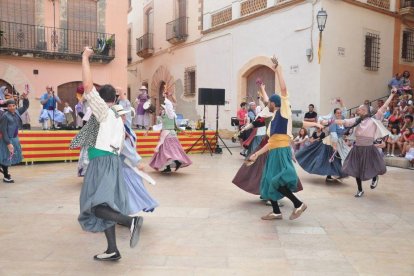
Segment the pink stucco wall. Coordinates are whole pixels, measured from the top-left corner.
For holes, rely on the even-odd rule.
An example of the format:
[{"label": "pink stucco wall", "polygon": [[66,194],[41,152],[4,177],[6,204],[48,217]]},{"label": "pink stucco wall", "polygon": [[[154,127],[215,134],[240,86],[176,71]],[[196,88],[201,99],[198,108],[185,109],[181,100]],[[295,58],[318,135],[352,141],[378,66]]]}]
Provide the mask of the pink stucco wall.
[{"label": "pink stucco wall", "polygon": [[[45,86],[49,84],[53,86],[56,92],[58,86],[68,82],[77,81],[81,81],[81,62],[68,62],[55,60],[51,61],[44,59],[35,59],[27,57],[0,56],[0,78],[15,86],[18,91],[23,92],[25,84],[29,84],[31,91],[29,98],[32,102],[29,111],[32,126],[39,126],[38,118],[41,108],[40,103],[34,99],[40,96],[45,90]],[[115,34],[116,41],[115,58],[108,64],[92,64],[93,79],[95,83],[100,84],[110,83],[116,87],[120,87],[126,91],[127,87],[127,19],[128,1],[106,1],[106,21],[105,32]],[[44,26],[53,26],[53,6],[49,1],[45,1],[44,6]],[[56,26],[59,26],[59,9],[57,0],[56,5]],[[39,72],[37,76],[32,73],[35,69]]]}]

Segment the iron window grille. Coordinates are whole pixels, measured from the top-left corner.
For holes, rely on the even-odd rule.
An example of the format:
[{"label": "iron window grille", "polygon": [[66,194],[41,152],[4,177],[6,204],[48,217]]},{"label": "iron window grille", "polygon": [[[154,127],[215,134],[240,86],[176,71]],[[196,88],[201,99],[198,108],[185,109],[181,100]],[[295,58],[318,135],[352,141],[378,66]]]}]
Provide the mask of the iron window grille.
[{"label": "iron window grille", "polygon": [[414,33],[413,31],[405,30],[407,31],[403,31],[402,40],[402,45],[401,58],[405,61],[411,62],[414,61]]},{"label": "iron window grille", "polygon": [[380,38],[378,34],[371,33],[367,33],[365,36],[365,56],[364,65],[367,70],[372,71],[378,71],[379,67],[380,55]]}]

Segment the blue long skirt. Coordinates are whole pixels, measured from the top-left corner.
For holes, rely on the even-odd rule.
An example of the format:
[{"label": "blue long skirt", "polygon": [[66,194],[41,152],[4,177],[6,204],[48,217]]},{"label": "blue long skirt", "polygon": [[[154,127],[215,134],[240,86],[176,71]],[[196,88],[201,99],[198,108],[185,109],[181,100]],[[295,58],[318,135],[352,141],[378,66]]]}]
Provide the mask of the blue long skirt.
[{"label": "blue long skirt", "polygon": [[14,137],[16,138],[10,138],[10,140],[14,148],[14,154],[11,156],[6,144],[3,139],[0,139],[0,164],[4,165],[5,166],[9,166],[21,163],[23,158],[21,146],[18,137]]},{"label": "blue long skirt", "polygon": [[301,167],[307,172],[311,174],[321,175],[324,176],[329,175],[334,176],[345,177],[346,175],[342,170],[341,160],[338,153],[334,158],[333,162],[329,162],[334,152],[333,147],[325,144],[321,141],[316,141],[300,150],[295,154],[296,159]]}]

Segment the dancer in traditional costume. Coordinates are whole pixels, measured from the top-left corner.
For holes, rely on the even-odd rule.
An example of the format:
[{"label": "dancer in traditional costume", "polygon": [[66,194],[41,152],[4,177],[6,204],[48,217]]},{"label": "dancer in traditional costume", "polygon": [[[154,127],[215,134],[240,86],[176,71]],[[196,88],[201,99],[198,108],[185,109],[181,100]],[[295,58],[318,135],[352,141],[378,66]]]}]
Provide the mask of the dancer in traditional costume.
[{"label": "dancer in traditional costume", "polygon": [[131,128],[131,120],[133,116],[126,117],[132,110],[127,110],[121,105],[114,106],[119,116],[120,115],[124,123],[125,131],[125,138],[122,150],[121,149],[122,168],[125,182],[129,197],[129,209],[131,215],[136,214],[142,211],[147,212],[151,212],[159,205],[157,201],[152,198],[144,186],[143,178],[138,174],[134,168],[142,171],[146,166],[141,162],[142,158],[137,152],[136,144],[137,138],[135,133]]},{"label": "dancer in traditional costume", "polygon": [[57,103],[61,103],[60,99],[55,93],[52,86],[48,85],[46,88],[47,92],[46,92],[41,96],[40,101],[43,107],[40,114],[39,118],[39,122],[42,123],[42,129],[45,130],[49,129],[49,120],[53,121],[52,122],[52,128],[58,128],[58,124],[64,123],[66,119],[65,118],[64,113],[57,109]]},{"label": "dancer in traditional costume", "polygon": [[192,162],[184,151],[177,137],[176,129],[177,131],[176,122],[176,114],[174,110],[173,103],[170,99],[174,100],[174,97],[169,96],[165,90],[164,95],[165,99],[164,101],[164,105],[161,105],[163,109],[163,113],[161,117],[162,123],[162,129],[160,135],[160,139],[155,149],[155,152],[150,161],[149,166],[158,171],[167,172],[171,172],[171,168],[175,168],[175,172],[181,167],[191,166]]},{"label": "dancer in traditional costume", "polygon": [[90,162],[84,180],[80,196],[80,213],[78,220],[83,230],[91,232],[104,232],[106,237],[108,246],[105,252],[94,256],[95,261],[115,261],[122,258],[116,244],[115,226],[117,222],[131,228],[130,248],[135,247],[138,242],[143,217],[130,217],[127,189],[123,177],[120,154],[125,136],[123,121],[112,107],[116,92],[113,86],[105,85],[100,88],[98,93],[94,86],[89,61],[89,57],[93,54],[93,50],[86,47],[82,55],[82,74],[84,90],[84,96],[91,108],[97,121],[87,123],[91,125],[89,132],[82,128],[79,133],[78,138],[82,144],[89,142],[93,144],[88,150]]},{"label": "dancer in traditional costume", "polygon": [[293,164],[290,144],[292,139],[291,128],[292,130],[291,111],[286,85],[280,67],[276,65],[276,74],[280,84],[281,96],[275,94],[270,97],[268,106],[270,112],[274,112],[275,114],[270,124],[268,131],[270,137],[268,143],[261,149],[257,152],[251,155],[249,159],[255,162],[259,156],[267,152],[268,155],[262,177],[261,176],[260,193],[261,197],[265,200],[270,200],[274,211],[262,217],[263,220],[267,220],[282,219],[282,215],[279,207],[277,201],[287,196],[292,202],[295,208],[290,217],[291,220],[298,218],[307,208],[306,204],[299,200],[293,193],[298,190],[298,178]]},{"label": "dancer in traditional costume", "polygon": [[[342,163],[350,151],[350,147],[344,141],[343,136],[345,129],[344,127],[333,123],[329,128],[330,136],[327,138],[315,141],[306,147],[296,152],[295,156],[298,163],[305,171],[311,174],[326,176],[326,181],[330,181],[334,180],[331,176],[336,176],[342,178],[346,176],[342,171]],[[320,118],[319,120],[344,119],[344,115],[346,114],[346,110],[341,100],[341,108],[335,108],[332,114]]]},{"label": "dancer in traditional costume", "polygon": [[375,189],[377,187],[380,175],[386,174],[386,166],[383,158],[374,144],[374,141],[379,138],[383,138],[391,133],[384,127],[381,121],[383,118],[384,113],[392,100],[397,90],[393,89],[391,94],[384,104],[376,113],[374,117],[370,116],[369,110],[366,105],[362,105],[358,108],[357,113],[359,117],[342,120],[335,120],[336,124],[342,125],[353,128],[353,134],[355,137],[355,144],[345,160],[343,166],[343,172],[348,175],[355,177],[357,182],[358,190],[355,197],[361,197],[364,193],[361,182],[372,179],[371,185],[371,189]]},{"label": "dancer in traditional costume", "polygon": [[29,101],[27,98],[27,93],[23,93],[21,96],[23,99],[23,107],[17,108],[15,100],[11,99],[6,101],[7,109],[4,113],[0,115],[0,165],[1,167],[0,171],[4,174],[3,182],[8,183],[15,183],[11,176],[9,172],[9,167],[12,165],[18,164],[23,160],[21,145],[18,136],[18,130],[22,128],[22,120],[20,116],[28,109],[29,105]]}]

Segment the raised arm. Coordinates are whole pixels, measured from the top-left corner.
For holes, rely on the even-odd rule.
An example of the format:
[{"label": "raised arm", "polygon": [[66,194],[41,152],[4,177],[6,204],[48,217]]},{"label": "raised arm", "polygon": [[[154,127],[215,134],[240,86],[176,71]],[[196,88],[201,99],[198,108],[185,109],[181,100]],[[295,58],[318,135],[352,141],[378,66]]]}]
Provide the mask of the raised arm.
[{"label": "raised arm", "polygon": [[265,85],[262,83],[260,86],[260,91],[259,89],[260,96],[264,104],[267,104],[269,102],[269,98],[267,94],[265,89]]},{"label": "raised arm", "polygon": [[286,84],[284,78],[282,69],[280,65],[279,64],[276,68],[275,73],[276,71],[276,75],[279,81],[281,92],[280,90],[282,98],[287,96],[287,91]]},{"label": "raised arm", "polygon": [[29,101],[27,97],[27,95],[28,94],[24,93],[21,96],[21,97],[23,100],[23,106],[17,109],[17,110],[20,116],[21,115],[29,108]]},{"label": "raised arm", "polygon": [[92,49],[88,47],[84,47],[84,51],[82,54],[82,79],[85,93],[89,93],[92,91],[93,85],[92,73],[91,72],[89,58],[93,53]]},{"label": "raised arm", "polygon": [[104,121],[108,113],[109,107],[105,102],[100,96],[93,85],[92,75],[90,67],[89,58],[93,53],[93,50],[86,46],[82,56],[82,76],[84,89],[84,93],[83,97],[87,100],[88,104],[99,123],[100,122]]},{"label": "raised arm", "polygon": [[385,103],[379,109],[375,115],[375,116],[377,119],[381,119],[383,116],[383,115],[387,109],[387,108],[393,99],[395,94],[397,90],[393,88],[391,91],[391,93]]}]

